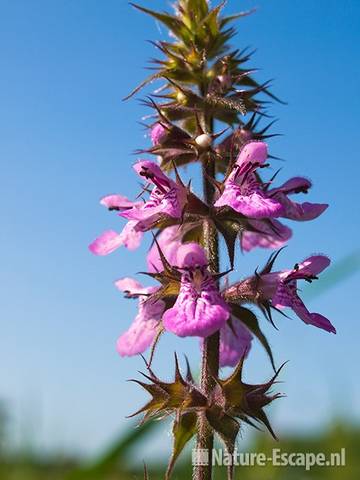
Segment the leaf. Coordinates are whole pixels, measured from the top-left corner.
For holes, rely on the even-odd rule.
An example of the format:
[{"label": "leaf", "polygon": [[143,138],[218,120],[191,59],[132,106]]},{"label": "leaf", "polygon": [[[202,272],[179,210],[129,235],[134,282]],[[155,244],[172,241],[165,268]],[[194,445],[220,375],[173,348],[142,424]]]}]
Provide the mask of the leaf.
[{"label": "leaf", "polygon": [[261,330],[259,326],[258,320],[256,316],[252,311],[248,309],[235,304],[231,304],[232,314],[237,318],[243,322],[247,327],[255,336],[260,342],[266,351],[269,357],[271,363],[274,370],[276,370],[273,356],[271,348],[265,336]]},{"label": "leaf", "polygon": [[216,7],[212,9],[200,24],[199,26],[199,30],[203,29],[204,26],[206,26],[213,37],[216,37],[219,33],[219,23],[218,19],[220,12],[224,6],[226,2],[224,1]]},{"label": "leaf", "polygon": [[235,249],[236,241],[243,228],[241,224],[237,222],[230,220],[217,220],[215,216],[214,221],[216,226],[222,235],[225,241],[227,248],[229,256],[231,268],[233,268],[234,264],[235,254]]},{"label": "leaf", "polygon": [[164,13],[157,12],[152,10],[130,2],[131,5],[137,9],[151,16],[159,21],[169,28],[176,36],[181,36],[182,31],[185,27],[183,23],[177,18],[168,14]]},{"label": "leaf", "polygon": [[170,478],[172,472],[177,459],[188,442],[189,442],[196,432],[197,416],[193,411],[189,413],[181,414],[175,420],[173,426],[173,436],[174,440],[172,453],[166,473],[165,478],[167,480]]},{"label": "leaf", "polygon": [[115,469],[121,459],[125,458],[129,450],[136,444],[144,439],[152,431],[159,426],[159,422],[153,422],[149,421],[148,423],[137,427],[135,425],[131,425],[129,429],[115,441],[113,443],[105,452],[89,465],[77,469],[69,474],[66,478],[66,480],[84,480],[105,478],[107,474]]},{"label": "leaf", "polygon": [[[206,417],[209,423],[214,430],[220,437],[224,443],[229,454],[231,455],[234,453],[236,438],[238,434],[240,429],[240,425],[238,421],[225,413],[224,413],[222,409],[217,406],[213,406],[211,409],[207,409],[206,413]],[[227,472],[227,476],[228,480],[232,480],[233,476],[233,466],[232,462],[228,465]]]},{"label": "leaf", "polygon": [[190,13],[194,12],[197,13],[199,18],[204,18],[207,14],[209,10],[209,8],[207,0],[188,0],[186,1],[187,7],[187,11]]},{"label": "leaf", "polygon": [[222,97],[212,94],[208,94],[206,98],[206,102],[213,107],[218,108],[222,108],[227,110],[234,111],[246,116],[247,110],[246,106],[243,100],[234,96],[230,97]]},{"label": "leaf", "polygon": [[148,84],[152,82],[152,81],[160,78],[163,77],[164,72],[161,72],[161,71],[151,75],[148,77],[143,81],[131,92],[127,96],[123,98],[123,101],[125,101],[129,99],[142,89],[144,87]]},{"label": "leaf", "polygon": [[238,19],[241,18],[248,16],[252,14],[257,10],[256,8],[252,8],[252,9],[235,14],[223,17],[220,21],[220,27],[222,28],[229,23]]}]

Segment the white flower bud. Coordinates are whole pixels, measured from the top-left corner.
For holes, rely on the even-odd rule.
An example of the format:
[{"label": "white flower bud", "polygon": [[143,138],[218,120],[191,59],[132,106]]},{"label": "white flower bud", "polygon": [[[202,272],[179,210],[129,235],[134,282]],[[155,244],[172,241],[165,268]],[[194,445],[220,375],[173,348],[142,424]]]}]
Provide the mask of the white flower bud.
[{"label": "white flower bud", "polygon": [[187,96],[181,91],[178,91],[176,97],[177,102],[181,104],[186,104],[187,100]]},{"label": "white flower bud", "polygon": [[212,143],[212,139],[210,135],[204,133],[196,137],[195,142],[198,146],[205,149],[210,147]]}]

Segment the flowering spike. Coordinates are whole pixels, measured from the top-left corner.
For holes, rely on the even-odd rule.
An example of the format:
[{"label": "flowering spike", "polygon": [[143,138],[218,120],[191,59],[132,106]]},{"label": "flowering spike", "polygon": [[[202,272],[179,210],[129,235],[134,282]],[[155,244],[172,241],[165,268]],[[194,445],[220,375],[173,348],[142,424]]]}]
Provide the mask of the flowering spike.
[{"label": "flowering spike", "polygon": [[[134,165],[135,172],[142,178],[141,191],[134,201],[118,194],[107,195],[99,203],[128,221],[121,230],[106,230],[88,247],[95,255],[107,255],[123,245],[130,250],[138,248],[145,233],[152,230],[154,240],[147,256],[148,269],[144,274],[158,282],[156,286],[144,286],[130,278],[122,278],[114,284],[126,297],[138,300],[138,312],[128,330],[119,337],[116,348],[121,356],[138,355],[150,350],[143,381],[133,380],[148,392],[151,398],[135,415],[143,413],[143,420],[174,415],[173,449],[166,475],[169,479],[178,456],[193,435],[197,432],[197,448],[206,448],[213,443],[214,432],[218,434],[231,455],[242,421],[257,428],[263,424],[276,439],[264,408],[282,395],[269,393],[281,369],[276,370],[272,350],[257,317],[245,304],[257,305],[266,319],[275,326],[272,315],[275,310],[285,316],[283,308],[291,308],[303,322],[333,333],[335,328],[326,317],[309,311],[300,298],[297,285],[300,280],[313,282],[331,261],[323,255],[312,255],[289,270],[273,271],[275,262],[282,248],[292,238],[292,230],[282,223],[282,219],[300,222],[313,220],[326,211],[328,204],[297,201],[295,195],[306,194],[313,184],[305,177],[294,177],[277,186],[278,171],[272,176],[265,169],[275,157],[264,141],[278,135],[271,131],[275,121],[267,109],[272,100],[280,101],[270,90],[272,80],[260,83],[253,77],[258,71],[247,64],[254,52],[247,49],[233,49],[228,42],[237,33],[230,23],[253,12],[223,16],[224,1],[213,7],[208,0],[175,0],[174,13],[160,12],[135,4],[135,8],[151,16],[170,30],[170,39],[151,43],[162,57],[150,60],[151,74],[126,99],[156,79],[160,86],[140,102],[151,110],[144,121],[150,145],[136,152],[146,156]],[[154,374],[151,365],[160,336],[165,330],[180,337],[193,336],[200,337],[202,364],[199,386],[195,382],[186,358],[187,374],[182,376],[176,353],[174,380],[163,382]],[[219,232],[225,240],[231,270],[235,269],[236,251],[248,252],[256,248],[276,249],[264,267],[253,275],[231,285],[220,269]],[[264,384],[253,385],[243,382],[242,370],[255,336],[265,349],[275,372],[274,377]],[[204,195],[200,198],[192,189],[198,182],[183,182],[178,169],[197,162],[201,168]],[[211,460],[210,466],[195,466],[194,480],[211,480]],[[219,367],[236,367],[227,379],[219,378]],[[228,468],[228,480],[232,480],[233,468]],[[230,127],[232,131],[220,138]],[[144,466],[144,478],[149,477]]]}]

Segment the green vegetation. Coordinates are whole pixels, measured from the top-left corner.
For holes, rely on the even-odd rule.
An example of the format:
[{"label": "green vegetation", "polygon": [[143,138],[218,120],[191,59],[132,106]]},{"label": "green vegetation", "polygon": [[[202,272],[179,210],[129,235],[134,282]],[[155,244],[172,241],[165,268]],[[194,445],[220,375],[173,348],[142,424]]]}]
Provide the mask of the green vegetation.
[{"label": "green vegetation", "polygon": [[[269,436],[259,435],[255,437],[253,443],[246,451],[263,452],[270,455],[273,448],[279,448],[284,452],[309,452],[330,454],[338,451],[342,448],[346,448],[346,467],[313,467],[309,472],[300,467],[274,467],[269,464],[265,467],[236,467],[235,479],[248,480],[301,480],[305,479],[356,480],[360,479],[360,427],[339,422],[335,422],[327,431],[310,436],[289,435],[281,437],[280,442],[274,442]],[[134,458],[134,448],[137,442],[150,433],[151,427],[146,427],[134,430],[123,437],[111,447],[107,453],[98,460],[85,468],[80,468],[78,462],[68,459],[49,458],[45,461],[30,457],[3,457],[0,467],[0,480],[126,480],[143,479],[143,469],[140,461],[128,462],[128,458]],[[186,452],[175,470],[174,478],[183,479],[191,479],[191,465],[190,452]],[[151,471],[150,480],[157,480],[163,477],[166,467],[165,460],[163,464],[151,465]],[[214,480],[226,479],[226,467],[216,467]]]}]

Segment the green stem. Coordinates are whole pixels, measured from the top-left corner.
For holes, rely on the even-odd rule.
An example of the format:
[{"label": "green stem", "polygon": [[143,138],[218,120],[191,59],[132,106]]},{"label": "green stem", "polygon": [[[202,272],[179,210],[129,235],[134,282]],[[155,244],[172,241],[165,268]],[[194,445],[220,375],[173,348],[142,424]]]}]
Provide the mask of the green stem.
[{"label": "green stem", "polygon": [[[202,390],[208,397],[215,386],[215,378],[217,378],[219,369],[219,332],[217,332],[204,340],[202,355],[201,378],[200,382]],[[211,480],[212,476],[212,453],[214,438],[213,434],[204,415],[199,416],[198,423],[197,442],[196,449],[206,449],[209,454],[209,464],[204,466],[200,465],[194,467],[194,480]],[[211,221],[207,220],[204,224],[204,241],[205,247],[209,261],[209,268],[212,273],[219,273],[219,250],[217,230]],[[203,164],[203,178],[204,194],[205,200],[208,205],[212,205],[214,200],[214,187],[208,179],[215,178],[215,166],[212,158],[208,158],[206,163]],[[209,131],[208,133],[212,133],[213,127],[211,119],[208,123]]]}]

